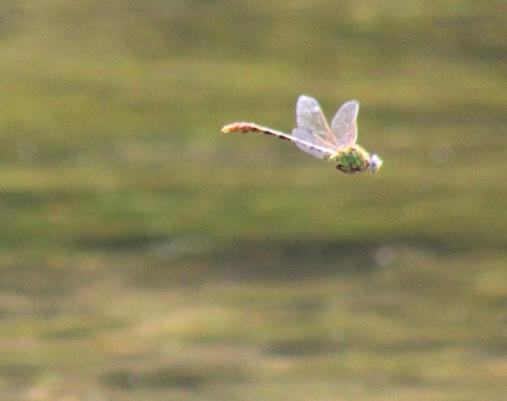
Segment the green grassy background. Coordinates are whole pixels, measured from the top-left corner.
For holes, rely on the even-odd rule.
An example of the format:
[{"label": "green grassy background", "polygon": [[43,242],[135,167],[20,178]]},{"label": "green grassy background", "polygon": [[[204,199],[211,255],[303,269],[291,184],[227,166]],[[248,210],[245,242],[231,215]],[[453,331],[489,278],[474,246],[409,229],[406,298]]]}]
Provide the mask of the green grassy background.
[{"label": "green grassy background", "polygon": [[[507,9],[504,1],[248,1],[3,0],[0,11],[0,400],[221,400],[336,400],[501,401],[507,393],[507,218],[506,205]],[[385,165],[377,175],[348,176],[282,142],[260,136],[223,136],[218,131],[224,123],[246,119],[284,130],[293,128],[295,99],[301,93],[317,96],[329,118],[345,99],[360,99],[360,144],[384,158]]]}]

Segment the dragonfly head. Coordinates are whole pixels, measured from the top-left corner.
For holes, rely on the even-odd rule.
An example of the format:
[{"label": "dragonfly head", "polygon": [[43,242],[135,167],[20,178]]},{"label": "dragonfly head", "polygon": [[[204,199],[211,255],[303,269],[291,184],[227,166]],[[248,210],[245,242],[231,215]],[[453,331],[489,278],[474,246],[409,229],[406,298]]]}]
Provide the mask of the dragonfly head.
[{"label": "dragonfly head", "polygon": [[376,173],[381,167],[383,163],[383,161],[375,154],[371,154],[368,159],[368,170],[372,172],[372,173]]}]

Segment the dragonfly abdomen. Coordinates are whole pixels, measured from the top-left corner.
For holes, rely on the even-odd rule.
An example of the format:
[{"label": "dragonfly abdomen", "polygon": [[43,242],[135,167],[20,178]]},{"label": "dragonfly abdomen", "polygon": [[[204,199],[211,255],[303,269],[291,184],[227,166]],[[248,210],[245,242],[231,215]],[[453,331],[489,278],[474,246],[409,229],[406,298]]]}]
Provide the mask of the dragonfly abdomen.
[{"label": "dragonfly abdomen", "polygon": [[274,136],[280,139],[290,141],[291,139],[287,137],[287,135],[272,129],[258,125],[254,123],[244,122],[236,122],[227,125],[223,127],[221,131],[224,133],[238,133],[259,132],[268,135]]}]

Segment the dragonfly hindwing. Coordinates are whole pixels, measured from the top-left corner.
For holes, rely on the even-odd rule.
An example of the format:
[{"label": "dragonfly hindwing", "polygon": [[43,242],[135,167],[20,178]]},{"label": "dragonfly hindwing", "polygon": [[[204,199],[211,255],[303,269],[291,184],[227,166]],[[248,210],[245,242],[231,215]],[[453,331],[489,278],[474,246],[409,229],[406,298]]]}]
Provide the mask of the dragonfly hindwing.
[{"label": "dragonfly hindwing", "polygon": [[333,153],[332,150],[324,150],[321,145],[313,146],[309,145],[315,141],[314,136],[311,130],[307,127],[301,127],[293,129],[292,134],[293,137],[302,141],[308,143],[308,145],[297,141],[293,141],[298,148],[307,153],[317,158],[322,159],[327,159]]}]

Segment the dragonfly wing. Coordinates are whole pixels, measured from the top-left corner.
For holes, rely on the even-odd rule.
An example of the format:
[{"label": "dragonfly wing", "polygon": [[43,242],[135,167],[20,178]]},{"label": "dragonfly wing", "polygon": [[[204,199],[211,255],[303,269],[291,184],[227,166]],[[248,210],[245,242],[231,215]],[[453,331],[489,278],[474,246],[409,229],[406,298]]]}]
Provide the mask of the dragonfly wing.
[{"label": "dragonfly wing", "polygon": [[317,158],[322,159],[328,159],[333,153],[332,149],[325,148],[320,144],[315,144],[316,138],[313,132],[307,127],[301,127],[299,128],[295,128],[292,132],[293,140],[294,144],[301,150]]},{"label": "dragonfly wing", "polygon": [[308,128],[316,139],[312,142],[331,147],[335,147],[337,144],[336,140],[327,122],[319,104],[314,98],[303,95],[298,98],[296,109],[297,126],[300,128]]},{"label": "dragonfly wing", "polygon": [[356,143],[358,134],[357,125],[357,119],[359,108],[359,103],[356,101],[349,101],[342,105],[334,117],[331,124],[334,133],[339,146],[351,146]]}]

